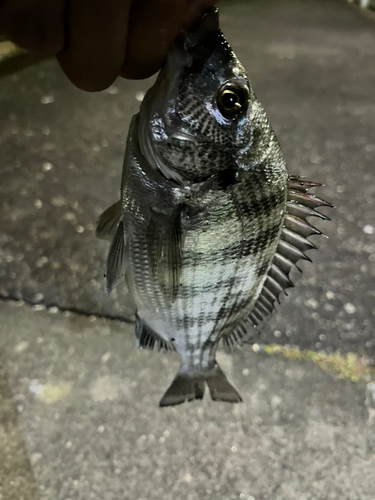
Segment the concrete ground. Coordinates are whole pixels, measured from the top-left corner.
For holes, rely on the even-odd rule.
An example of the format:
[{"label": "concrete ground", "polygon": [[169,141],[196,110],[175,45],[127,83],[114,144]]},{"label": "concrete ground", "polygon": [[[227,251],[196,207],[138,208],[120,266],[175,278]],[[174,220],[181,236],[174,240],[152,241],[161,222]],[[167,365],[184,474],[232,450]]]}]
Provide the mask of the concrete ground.
[{"label": "concrete ground", "polygon": [[[1,418],[1,440],[6,443],[4,455],[5,477],[1,500],[39,499],[48,500],[116,500],[122,499],[157,500],[215,499],[278,500],[373,500],[375,488],[375,421],[372,406],[375,402],[375,385],[368,385],[366,405],[366,385],[339,379],[312,364],[254,353],[250,348],[236,351],[232,356],[220,354],[218,361],[244,397],[244,403],[237,405],[214,403],[210,399],[161,410],[156,405],[178,367],[177,357],[137,350],[133,336],[134,328],[118,322],[55,311],[41,311],[15,304],[0,304],[2,323],[0,348],[8,369],[9,383],[13,391],[12,409],[4,408],[9,417]],[[35,492],[35,481],[40,488],[39,497]],[[5,393],[5,402],[10,401],[10,395]],[[14,428],[18,413],[19,427]]]},{"label": "concrete ground", "polygon": [[[85,94],[72,87],[53,60],[0,79],[1,209],[0,220],[0,500],[153,499],[239,498],[248,500],[375,499],[375,375],[370,365],[375,365],[375,187],[373,169],[375,157],[374,126],[375,22],[344,2],[332,0],[234,0],[220,3],[223,30],[245,67],[279,137],[291,173],[304,175],[327,185],[317,193],[335,204],[332,223],[319,224],[330,239],[320,239],[313,265],[305,265],[303,276],[259,339],[259,343],[294,344],[300,349],[323,350],[333,362],[348,364],[339,377],[307,360],[270,356],[249,347],[228,356],[221,354],[221,364],[241,392],[245,403],[235,406],[204,401],[161,410],[156,405],[178,367],[177,358],[136,350],[131,320],[135,311],[123,288],[107,300],[103,294],[103,270],[108,245],[94,238],[95,219],[117,198],[127,126],[150,82],[120,81],[101,94]],[[334,352],[351,353],[348,358],[336,358]]]}]

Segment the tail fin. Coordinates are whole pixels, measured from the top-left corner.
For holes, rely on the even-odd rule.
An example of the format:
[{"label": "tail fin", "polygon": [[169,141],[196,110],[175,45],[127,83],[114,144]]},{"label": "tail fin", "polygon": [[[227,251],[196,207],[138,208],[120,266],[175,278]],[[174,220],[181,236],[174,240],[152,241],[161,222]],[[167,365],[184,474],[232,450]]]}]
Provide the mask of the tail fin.
[{"label": "tail fin", "polygon": [[218,364],[216,364],[213,374],[207,377],[206,381],[208,385],[210,391],[211,397],[214,401],[221,401],[225,402],[238,403],[243,401],[241,396],[237,390],[230,383]]},{"label": "tail fin", "polygon": [[161,407],[181,404],[186,401],[190,401],[203,398],[205,386],[203,378],[192,378],[179,373],[177,375],[159,403]]},{"label": "tail fin", "polygon": [[214,370],[205,376],[193,378],[179,372],[166,392],[160,402],[161,407],[181,404],[187,401],[192,401],[196,399],[202,399],[204,394],[205,384],[206,381],[210,391],[211,397],[214,401],[222,401],[234,403],[242,402],[242,398],[236,389],[230,383],[221,369],[216,363]]}]

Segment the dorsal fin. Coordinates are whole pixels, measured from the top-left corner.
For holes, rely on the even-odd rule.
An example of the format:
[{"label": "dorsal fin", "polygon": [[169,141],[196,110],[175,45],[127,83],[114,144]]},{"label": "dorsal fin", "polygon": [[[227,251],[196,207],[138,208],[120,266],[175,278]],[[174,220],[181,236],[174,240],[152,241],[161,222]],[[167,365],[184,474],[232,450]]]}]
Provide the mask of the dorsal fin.
[{"label": "dorsal fin", "polygon": [[311,261],[304,251],[318,248],[306,238],[312,235],[323,234],[306,220],[311,216],[330,220],[326,216],[315,210],[318,206],[333,207],[330,203],[309,193],[307,189],[321,185],[296,176],[289,176],[287,202],[282,231],[279,242],[261,291],[248,317],[239,324],[234,331],[223,339],[225,349],[231,351],[236,345],[248,342],[252,338],[251,327],[259,331],[272,314],[282,292],[286,293],[286,289],[294,286],[289,276],[292,269],[302,270],[295,264],[301,259]]}]

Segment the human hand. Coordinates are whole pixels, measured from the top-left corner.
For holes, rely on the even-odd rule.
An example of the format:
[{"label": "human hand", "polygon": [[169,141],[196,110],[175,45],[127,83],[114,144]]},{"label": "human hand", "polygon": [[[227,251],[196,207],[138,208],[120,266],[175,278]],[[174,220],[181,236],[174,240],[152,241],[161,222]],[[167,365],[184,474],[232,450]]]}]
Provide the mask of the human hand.
[{"label": "human hand", "polygon": [[88,91],[100,91],[110,86],[119,75],[133,79],[146,78],[159,70],[166,56],[169,47],[181,29],[187,27],[204,11],[215,4],[217,0],[0,0],[0,31],[22,48],[43,56],[56,56],[62,68],[71,81],[79,88]]}]

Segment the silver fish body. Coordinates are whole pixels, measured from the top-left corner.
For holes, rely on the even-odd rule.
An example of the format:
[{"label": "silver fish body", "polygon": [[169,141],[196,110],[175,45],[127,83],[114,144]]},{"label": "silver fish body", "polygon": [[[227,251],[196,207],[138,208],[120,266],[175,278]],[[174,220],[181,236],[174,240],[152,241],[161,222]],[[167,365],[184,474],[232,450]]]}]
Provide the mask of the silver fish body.
[{"label": "silver fish body", "polygon": [[206,381],[214,400],[237,402],[242,398],[228,381],[215,360],[216,350],[221,339],[229,350],[233,345],[250,340],[249,326],[258,327],[268,317],[279,294],[290,285],[289,272],[299,258],[305,258],[304,251],[314,246],[305,237],[318,232],[306,220],[306,216],[318,214],[313,208],[327,203],[307,193],[307,188],[315,185],[287,175],[286,166],[277,139],[242,67],[219,29],[217,10],[211,10],[200,23],[176,42],[154,86],[146,95],[139,114],[133,118],[129,133],[123,171],[121,203],[107,210],[98,222],[98,237],[106,237],[115,233],[109,254],[107,269],[107,292],[111,291],[123,275],[137,307],[136,336],[141,347],[153,347],[156,342],[162,348],[176,350],[181,358],[181,369],[161,401],[163,406],[203,397]]}]

